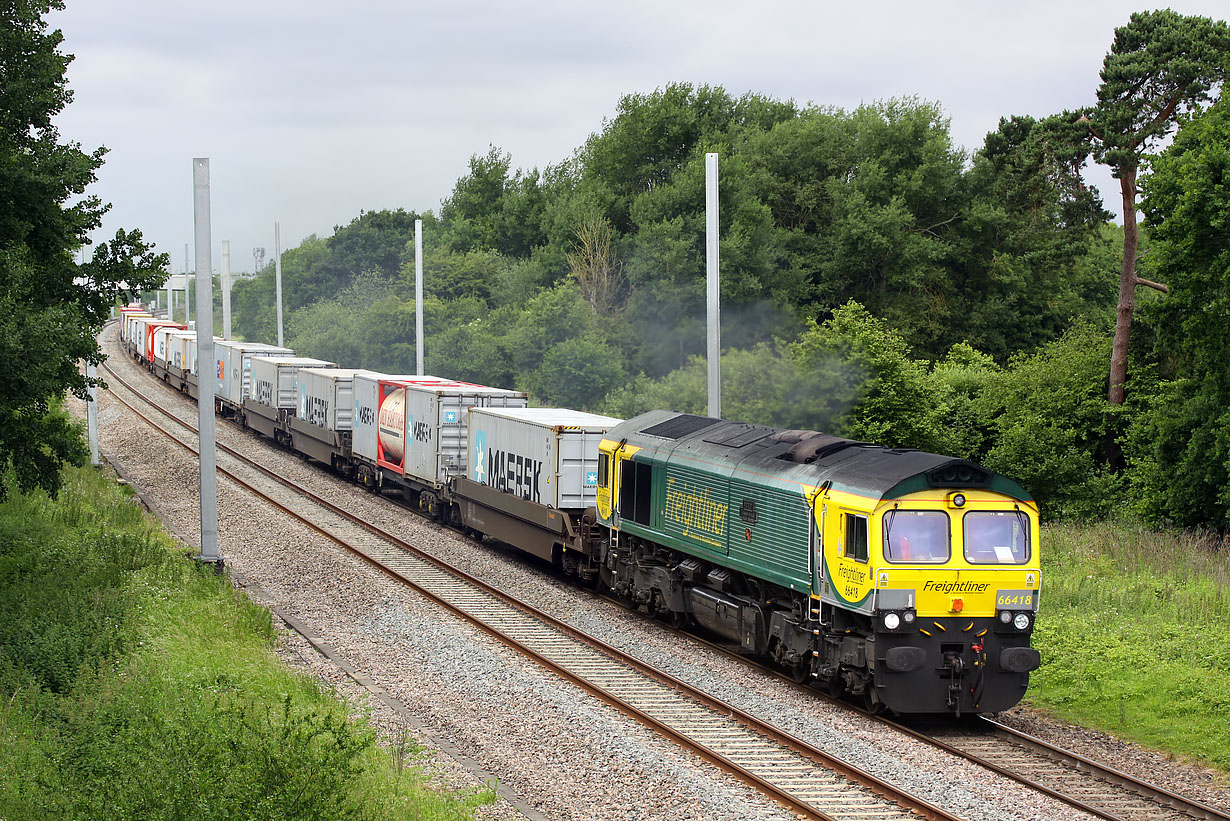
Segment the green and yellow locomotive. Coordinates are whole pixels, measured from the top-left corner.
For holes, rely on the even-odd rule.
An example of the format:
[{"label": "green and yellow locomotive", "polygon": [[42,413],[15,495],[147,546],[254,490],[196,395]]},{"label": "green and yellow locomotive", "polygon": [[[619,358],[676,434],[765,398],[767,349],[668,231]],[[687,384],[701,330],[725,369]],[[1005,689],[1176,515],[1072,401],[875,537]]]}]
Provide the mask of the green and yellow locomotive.
[{"label": "green and yellow locomotive", "polygon": [[863,697],[870,708],[916,713],[996,712],[1018,703],[1040,658],[1029,645],[1039,599],[1038,507],[1018,484],[968,461],[913,450],[891,449],[809,431],[792,431],[656,410],[612,428],[600,445],[597,510],[608,540],[600,552],[602,580],[617,594],[632,600],[649,612],[679,622],[692,621],[790,669],[799,680],[819,680],[833,692]]}]

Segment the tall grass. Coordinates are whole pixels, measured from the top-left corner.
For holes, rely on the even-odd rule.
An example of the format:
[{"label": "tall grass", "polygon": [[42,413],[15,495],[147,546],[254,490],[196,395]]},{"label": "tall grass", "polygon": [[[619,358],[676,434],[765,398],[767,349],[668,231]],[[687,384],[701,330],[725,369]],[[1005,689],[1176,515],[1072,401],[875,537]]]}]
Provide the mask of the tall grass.
[{"label": "tall grass", "polygon": [[492,800],[490,789],[460,797],[428,791],[421,772],[381,749],[366,722],[348,719],[347,708],[311,680],[287,670],[271,651],[275,635],[268,612],[238,596],[226,580],[185,559],[125,495],[89,470],[69,472],[58,500],[12,491],[0,510],[0,773],[0,818],[208,819],[469,818],[472,806]]},{"label": "tall grass", "polygon": [[1050,527],[1043,536],[1043,591],[1035,641],[1043,656],[1043,667],[1032,676],[1029,699],[1033,704],[1082,725],[1114,733],[1181,758],[1198,760],[1230,773],[1230,548],[1210,535],[1176,531],[1155,531],[1127,521],[1093,524],[1059,524]]}]

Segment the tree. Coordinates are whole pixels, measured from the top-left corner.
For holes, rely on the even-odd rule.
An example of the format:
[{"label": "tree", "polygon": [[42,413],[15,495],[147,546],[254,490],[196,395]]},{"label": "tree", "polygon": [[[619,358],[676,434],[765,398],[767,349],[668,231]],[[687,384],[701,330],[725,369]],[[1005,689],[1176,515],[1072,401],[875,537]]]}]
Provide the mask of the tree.
[{"label": "tree", "polygon": [[1110,167],[1121,188],[1125,240],[1120,276],[1115,335],[1112,348],[1108,400],[1117,405],[1124,402],[1129,342],[1138,284],[1165,291],[1165,286],[1137,277],[1138,231],[1136,217],[1139,169],[1143,156],[1174,128],[1180,118],[1210,100],[1210,92],[1225,79],[1230,41],[1230,31],[1225,22],[1165,10],[1133,13],[1127,25],[1116,29],[1113,44],[1103,63],[1097,106],[1083,119],[1095,141],[1095,160]]},{"label": "tree", "polygon": [[60,53],[61,31],[49,31],[43,16],[63,8],[62,0],[13,0],[0,8],[0,361],[7,363],[0,375],[0,470],[13,469],[20,489],[40,487],[54,494],[60,486],[59,470],[64,461],[82,462],[84,455],[80,437],[65,418],[49,412],[53,399],[68,390],[85,400],[91,383],[76,367],[80,359],[97,365],[103,358],[95,339],[115,302],[157,287],[165,280],[168,256],[155,254],[136,231],[121,231],[97,249],[88,263],[74,264],[74,253],[89,241],[89,232],[99,227],[107,207],[95,196],[84,194],[102,163],[104,148],[86,154],[77,143],[62,143],[52,120],[72,99],[64,76],[71,57]]},{"label": "tree", "polygon": [[583,220],[576,230],[577,243],[574,251],[566,255],[570,270],[577,281],[583,296],[597,315],[607,315],[616,309],[616,301],[625,282],[622,263],[616,259],[612,246],[613,231],[608,221],[600,216]]},{"label": "tree", "polygon": [[1230,374],[1225,366],[1230,359],[1230,243],[1226,237],[1230,220],[1230,197],[1225,186],[1230,179],[1230,99],[1223,97],[1214,107],[1183,125],[1170,149],[1154,160],[1144,187],[1143,210],[1151,230],[1150,267],[1172,287],[1169,296],[1142,311],[1142,319],[1155,331],[1159,375],[1163,380],[1143,412],[1128,445],[1143,512],[1150,519],[1189,525],[1211,525],[1223,531],[1230,526]]}]

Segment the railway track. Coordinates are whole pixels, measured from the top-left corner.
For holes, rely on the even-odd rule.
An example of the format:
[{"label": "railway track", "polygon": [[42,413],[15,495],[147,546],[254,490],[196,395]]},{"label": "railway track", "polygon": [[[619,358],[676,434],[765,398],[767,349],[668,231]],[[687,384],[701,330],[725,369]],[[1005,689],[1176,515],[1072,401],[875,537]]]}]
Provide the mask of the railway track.
[{"label": "railway track", "polygon": [[[800,816],[821,819],[952,819],[957,817],[667,674],[423,552],[389,532],[364,521],[307,488],[298,485],[219,442],[218,471],[363,560],[638,721],[750,785]],[[174,422],[178,430],[168,429],[110,387],[111,393],[121,403],[179,446],[195,454],[195,426],[155,403],[108,366],[109,378]]]},{"label": "railway track", "polygon": [[1098,817],[1120,821],[1189,821],[1193,819],[1225,821],[1230,815],[1006,726],[987,718],[981,718],[968,729],[950,727],[919,730],[895,724],[899,728],[977,764],[1013,778]]},{"label": "railway track", "polygon": [[[873,715],[818,688],[797,682],[781,671],[752,659],[727,645],[702,638],[685,629],[661,625],[665,628],[777,679],[786,686],[795,687],[829,703],[863,714],[904,734],[1004,776],[1098,818],[1114,821],[1230,821],[1229,812],[1183,796],[980,715],[957,722],[932,720],[903,723],[882,715]],[[628,603],[605,595],[607,602],[628,609]]]},{"label": "railway track", "polygon": [[[394,552],[382,560],[373,548],[364,558],[585,689],[744,780],[794,810],[810,817],[950,817],[928,804],[907,811],[906,816],[880,815],[876,800],[858,807],[852,815],[828,814],[822,801],[856,785],[885,802],[894,800],[872,776],[852,768],[845,783],[819,778],[817,767],[840,766],[840,762],[824,762],[824,753],[770,728],[755,729],[755,719],[703,694],[684,695],[688,686],[624,655],[625,668],[608,672],[590,656],[574,654],[577,641],[609,660],[623,654],[540,612],[519,626],[509,611],[489,611],[489,599],[467,597],[463,588],[451,589],[444,583],[419,585],[410,571],[398,564],[413,547],[383,532],[366,535],[393,547]],[[1093,815],[1113,821],[1211,819],[1230,819],[1230,815],[986,719],[969,726],[909,727],[878,716],[895,729]],[[691,638],[798,686],[790,678],[724,647],[688,634]],[[521,615],[534,609],[491,589],[486,593]],[[154,407],[190,430],[193,425],[150,402]],[[794,759],[775,757],[774,747],[793,750]],[[131,392],[143,398],[141,392],[110,371]],[[220,444],[218,449],[246,462],[246,458]],[[333,533],[311,524],[330,539],[341,542]],[[807,687],[812,696],[828,699],[827,694]],[[555,633],[540,631],[553,621]],[[274,473],[255,466],[270,479]],[[344,517],[348,514],[335,508],[334,515]],[[647,685],[645,675],[657,683]]]}]

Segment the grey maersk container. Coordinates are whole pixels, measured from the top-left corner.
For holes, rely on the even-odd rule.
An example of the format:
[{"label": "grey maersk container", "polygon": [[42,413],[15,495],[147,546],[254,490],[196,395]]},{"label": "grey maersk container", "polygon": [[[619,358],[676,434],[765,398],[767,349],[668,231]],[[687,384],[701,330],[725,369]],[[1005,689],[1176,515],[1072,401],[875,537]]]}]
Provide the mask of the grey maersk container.
[{"label": "grey maersk container", "polygon": [[294,356],[294,351],[288,348],[259,343],[220,340],[215,342],[215,357],[216,395],[237,407],[242,406],[243,401],[250,395],[251,375],[251,357],[269,355]]},{"label": "grey maersk container", "polygon": [[351,431],[354,414],[354,380],[357,374],[372,373],[363,369],[321,368],[305,368],[299,370],[297,378],[298,392],[297,418],[317,427],[336,432]]},{"label": "grey maersk container", "polygon": [[533,502],[558,509],[581,510],[594,505],[597,487],[598,446],[606,431],[623,420],[567,409],[537,408],[475,408],[469,413],[468,436],[470,456],[467,476],[474,481]]},{"label": "grey maersk container", "polygon": [[406,383],[412,381],[437,384],[452,381],[428,375],[391,375],[370,371],[363,371],[355,374],[353,384],[352,453],[373,464],[378,464],[380,455],[380,435],[379,430],[382,402],[386,395],[382,393],[382,385],[389,383]]},{"label": "grey maersk container", "polygon": [[298,387],[296,381],[297,373],[303,368],[334,368],[337,364],[324,360],[306,357],[271,355],[259,355],[251,357],[251,387],[249,397],[256,403],[277,409],[296,410],[298,406]]},{"label": "grey maersk container", "polygon": [[[400,440],[406,444],[404,458],[400,460],[405,475],[431,485],[443,485],[450,477],[467,475],[469,447],[468,434],[469,411],[474,408],[525,408],[528,402],[526,393],[517,391],[465,383],[425,385],[411,383],[405,387],[404,426]],[[385,460],[391,462],[397,454],[391,451],[386,435],[386,425],[382,424],[380,431]],[[396,468],[394,463],[385,466]]]}]

